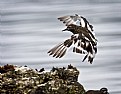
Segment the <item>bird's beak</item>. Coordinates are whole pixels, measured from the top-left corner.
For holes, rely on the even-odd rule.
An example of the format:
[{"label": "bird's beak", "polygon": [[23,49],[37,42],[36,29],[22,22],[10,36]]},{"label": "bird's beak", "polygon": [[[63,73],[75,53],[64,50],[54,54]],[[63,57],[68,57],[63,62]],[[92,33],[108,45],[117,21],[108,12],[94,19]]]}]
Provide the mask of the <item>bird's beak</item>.
[{"label": "bird's beak", "polygon": [[61,30],[63,31],[67,31],[69,29],[65,28],[67,29]]},{"label": "bird's beak", "polygon": [[78,16],[78,14],[75,14],[75,16]]}]

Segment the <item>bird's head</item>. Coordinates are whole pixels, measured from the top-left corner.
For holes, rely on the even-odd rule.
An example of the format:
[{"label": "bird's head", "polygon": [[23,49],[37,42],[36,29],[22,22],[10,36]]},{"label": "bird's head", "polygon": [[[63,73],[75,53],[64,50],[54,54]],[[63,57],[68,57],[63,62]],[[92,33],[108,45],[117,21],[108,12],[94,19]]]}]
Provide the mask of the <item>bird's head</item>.
[{"label": "bird's head", "polygon": [[69,31],[74,29],[74,25],[73,24],[69,24],[71,25],[68,25],[66,29],[62,30],[63,31]]},{"label": "bird's head", "polygon": [[62,30],[63,31],[69,31],[73,33],[74,34],[76,34],[75,29],[75,25],[73,24],[69,24],[71,25],[68,25],[66,29]]}]

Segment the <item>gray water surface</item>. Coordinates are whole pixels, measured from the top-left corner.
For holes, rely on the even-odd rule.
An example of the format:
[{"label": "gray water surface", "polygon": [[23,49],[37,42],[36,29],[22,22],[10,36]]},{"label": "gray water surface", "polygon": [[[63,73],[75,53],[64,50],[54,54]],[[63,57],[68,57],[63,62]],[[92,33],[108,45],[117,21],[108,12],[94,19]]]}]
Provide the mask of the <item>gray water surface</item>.
[{"label": "gray water surface", "polygon": [[[0,0],[0,65],[10,64],[21,65],[26,65],[32,68],[40,68],[44,67],[46,70],[50,70],[54,66],[61,67],[66,66],[70,64],[77,67],[80,71],[79,82],[83,84],[86,90],[93,89],[99,89],[102,87],[108,87],[110,94],[121,94],[121,0],[83,0],[85,1],[79,0]],[[65,28],[63,24],[57,20],[57,17],[68,15],[74,15],[75,13],[79,14],[87,18],[92,25],[94,26],[94,30],[96,34],[98,41],[98,52],[94,60],[93,64],[89,64],[87,61],[81,62],[84,56],[78,54],[72,53],[71,48],[68,52],[62,59],[56,59],[50,56],[48,56],[47,51],[59,43],[66,39],[70,37],[71,33],[67,32],[60,31]]]}]

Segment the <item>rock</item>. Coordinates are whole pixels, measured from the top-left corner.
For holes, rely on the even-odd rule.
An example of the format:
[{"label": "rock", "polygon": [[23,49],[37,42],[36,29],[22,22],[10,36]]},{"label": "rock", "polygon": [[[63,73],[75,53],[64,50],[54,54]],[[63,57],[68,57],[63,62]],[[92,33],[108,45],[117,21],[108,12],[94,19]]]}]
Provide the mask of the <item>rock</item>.
[{"label": "rock", "polygon": [[89,90],[85,93],[88,94],[109,94],[108,91],[108,89],[106,88],[102,88],[99,90]]},{"label": "rock", "polygon": [[2,66],[0,68],[0,94],[85,94],[85,90],[83,86],[78,82],[79,71],[74,67],[70,65],[69,64],[67,68],[64,67],[62,68],[55,68],[54,66],[50,72],[43,72],[44,70],[44,68],[41,68],[40,71],[29,68],[26,66],[17,67],[17,66],[10,65],[6,64],[8,65]]}]

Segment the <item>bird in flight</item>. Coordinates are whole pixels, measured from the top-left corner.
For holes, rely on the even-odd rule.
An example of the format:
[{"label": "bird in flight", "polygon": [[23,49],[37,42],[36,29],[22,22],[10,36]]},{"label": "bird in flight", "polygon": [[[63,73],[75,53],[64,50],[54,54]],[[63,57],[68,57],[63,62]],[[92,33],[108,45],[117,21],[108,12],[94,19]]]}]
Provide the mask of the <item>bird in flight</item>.
[{"label": "bird in flight", "polygon": [[96,40],[94,32],[93,27],[87,20],[87,19],[82,16],[81,16],[77,14],[73,15],[75,16],[71,16],[71,15],[59,17],[58,20],[62,21],[65,25],[67,27],[63,30],[61,31],[68,31],[72,32],[72,33],[71,37],[66,40],[63,42],[54,47],[48,51],[49,55],[51,55],[56,58],[60,58],[64,56],[67,51],[70,47],[73,47],[73,52],[81,54],[85,54],[85,56],[82,61],[86,61],[84,60],[86,59],[92,64],[94,58],[96,53],[97,53],[97,38]]}]

